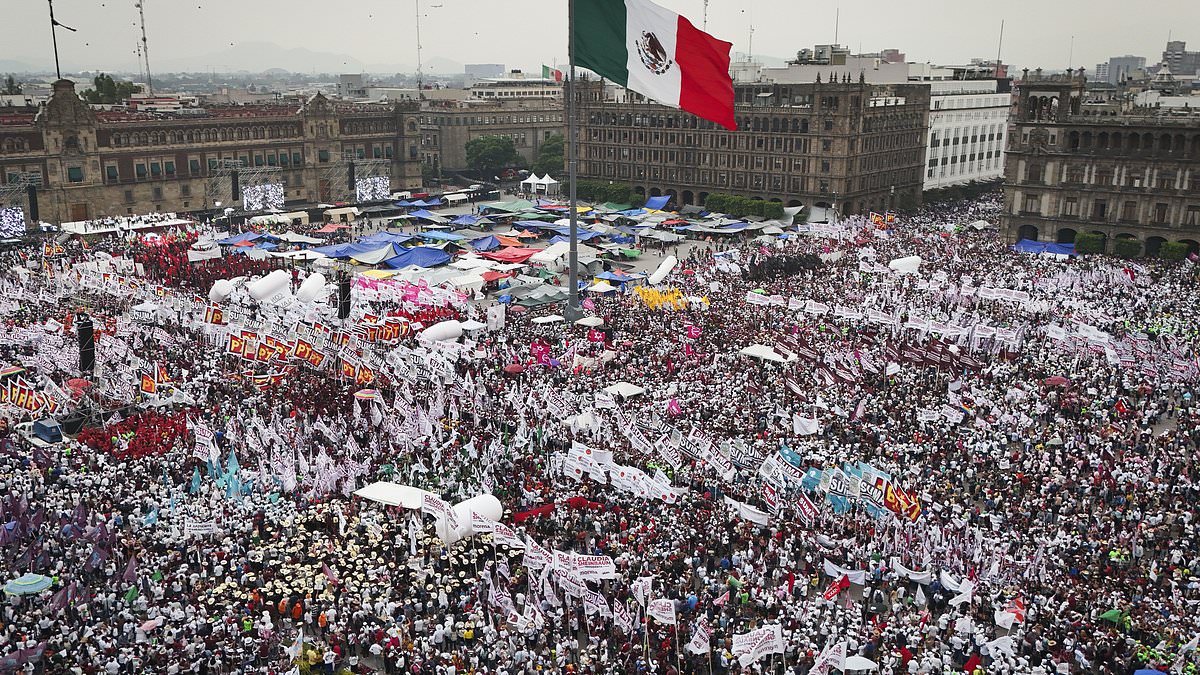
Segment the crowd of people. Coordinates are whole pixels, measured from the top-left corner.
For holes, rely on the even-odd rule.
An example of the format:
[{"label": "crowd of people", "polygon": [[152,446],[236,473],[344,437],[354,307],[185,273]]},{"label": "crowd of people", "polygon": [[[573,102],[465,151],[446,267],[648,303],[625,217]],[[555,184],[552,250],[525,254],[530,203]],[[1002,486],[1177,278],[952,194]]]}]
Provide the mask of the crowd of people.
[{"label": "crowd of people", "polygon": [[[242,255],[204,261],[201,280],[180,255],[199,232],[176,232],[165,246],[125,233],[68,250],[52,275],[28,271],[28,255],[6,254],[0,285],[8,336],[0,346],[1,376],[51,393],[90,418],[80,435],[47,445],[17,428],[29,415],[13,395],[3,398],[8,425],[0,459],[0,543],[9,581],[28,574],[49,580],[40,591],[7,593],[0,619],[0,671],[59,673],[714,673],[1125,674],[1141,668],[1194,673],[1200,622],[1200,488],[1196,271],[1189,263],[1033,256],[1011,252],[996,233],[963,225],[998,218],[998,198],[923,207],[885,230],[857,217],[776,240],[681,244],[678,265],[651,293],[628,288],[587,298],[585,305],[602,327],[541,320],[562,307],[506,312],[425,289],[415,295],[357,289],[349,321],[338,321],[333,304],[257,303],[238,291],[222,306],[223,320],[192,296],[216,279],[263,273]],[[379,503],[354,494],[376,480],[411,486],[448,505],[491,493],[504,509],[500,519],[478,518],[461,539],[438,509]],[[138,320],[130,310],[150,294],[116,269],[121,257],[137,261],[147,278],[189,279],[158,300],[173,311]],[[67,385],[84,374],[69,354],[70,323],[85,310],[98,326],[94,385]],[[421,336],[439,321],[472,319],[488,326],[438,342]],[[411,326],[398,337],[375,342],[366,330],[392,317]],[[263,359],[231,346],[246,342],[271,345]],[[326,354],[320,367],[300,352],[300,342]],[[607,572],[586,576],[583,561],[600,560]]]}]

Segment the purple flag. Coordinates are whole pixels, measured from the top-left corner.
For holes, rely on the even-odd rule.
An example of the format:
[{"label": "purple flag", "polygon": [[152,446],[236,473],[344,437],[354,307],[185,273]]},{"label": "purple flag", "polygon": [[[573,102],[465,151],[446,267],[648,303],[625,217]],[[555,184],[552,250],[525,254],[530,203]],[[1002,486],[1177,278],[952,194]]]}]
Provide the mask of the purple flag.
[{"label": "purple flag", "polygon": [[127,583],[133,583],[137,578],[137,556],[135,553],[130,559],[124,572],[122,579]]}]

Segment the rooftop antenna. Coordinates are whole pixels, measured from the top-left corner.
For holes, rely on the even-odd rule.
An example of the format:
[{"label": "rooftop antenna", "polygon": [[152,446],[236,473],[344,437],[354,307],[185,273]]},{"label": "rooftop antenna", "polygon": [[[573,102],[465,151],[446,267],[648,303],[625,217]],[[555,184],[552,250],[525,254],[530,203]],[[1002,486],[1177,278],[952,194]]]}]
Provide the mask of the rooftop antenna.
[{"label": "rooftop antenna", "polygon": [[997,54],[993,69],[993,74],[996,79],[1000,79],[999,70],[1001,62],[1001,50],[1005,23],[1003,19],[1002,19],[997,49]]},{"label": "rooftop antenna", "polygon": [[709,0],[704,0],[703,5],[703,25],[702,30],[707,30],[707,17],[709,2]]},{"label": "rooftop antenna", "polygon": [[1067,67],[1068,73],[1072,69],[1073,57],[1073,53],[1074,35],[1072,35],[1070,39],[1070,43],[1068,61]]},{"label": "rooftop antenna", "polygon": [[135,5],[139,13],[141,35],[142,55],[145,61],[147,86],[149,95],[153,97],[154,93],[152,78],[148,52],[148,43],[147,39],[144,15],[144,4],[145,0],[136,0]]},{"label": "rooftop antenna", "polygon": [[752,22],[749,27],[749,38],[748,49],[747,62],[753,63],[753,48],[752,50],[754,28]]},{"label": "rooftop antenna", "polygon": [[422,57],[421,53],[422,47],[420,37],[420,0],[414,0],[414,4],[416,9],[416,20],[415,24],[416,28],[417,69],[418,83],[418,101],[423,97],[423,86]]},{"label": "rooftop antenna", "polygon": [[838,42],[838,37],[840,18],[840,6],[835,9],[835,33],[834,44],[836,45]]},{"label": "rooftop antenna", "polygon": [[57,79],[61,80],[62,78],[57,46],[56,31],[56,27],[62,27],[72,32],[77,32],[76,29],[70,27],[57,21],[54,16],[53,5],[53,0],[48,0],[50,21],[52,29],[52,38],[56,69]]}]

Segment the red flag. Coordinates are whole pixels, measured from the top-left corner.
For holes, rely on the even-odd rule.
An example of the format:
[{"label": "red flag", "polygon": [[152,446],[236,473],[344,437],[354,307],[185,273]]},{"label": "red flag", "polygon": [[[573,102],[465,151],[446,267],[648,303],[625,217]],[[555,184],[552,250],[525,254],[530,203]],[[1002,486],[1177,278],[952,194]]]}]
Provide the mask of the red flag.
[{"label": "red flag", "polygon": [[969,673],[973,673],[982,663],[981,656],[976,652],[967,662],[964,667],[964,672]]},{"label": "red flag", "polygon": [[331,583],[336,584],[340,583],[338,579],[329,567],[327,563],[322,563],[322,571]]},{"label": "red flag", "polygon": [[841,591],[850,586],[848,575],[843,575],[842,577],[831,584],[824,593],[824,599],[831,601],[839,595]]}]

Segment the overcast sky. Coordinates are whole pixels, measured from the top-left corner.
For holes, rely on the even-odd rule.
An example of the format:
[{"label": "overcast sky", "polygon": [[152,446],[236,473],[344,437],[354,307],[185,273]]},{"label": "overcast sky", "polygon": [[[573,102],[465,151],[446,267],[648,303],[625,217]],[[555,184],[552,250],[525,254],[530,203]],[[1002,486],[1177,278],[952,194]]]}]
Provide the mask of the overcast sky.
[{"label": "overcast sky", "polygon": [[[898,47],[910,60],[949,64],[966,62],[970,57],[995,57],[1001,18],[1006,21],[1001,59],[1022,67],[1066,68],[1074,34],[1073,66],[1093,67],[1111,55],[1135,54],[1157,63],[1173,26],[1175,39],[1190,40],[1200,50],[1200,1],[1168,0],[1139,4],[1121,0],[949,0],[913,2],[858,0],[841,2],[838,41],[859,52]],[[346,55],[364,65],[415,64],[414,0],[145,0],[152,66],[180,64],[182,57],[218,69],[262,70],[265,66],[236,46],[262,42]],[[423,57],[426,64],[439,57],[461,63],[496,62],[519,68],[566,61],[566,3],[561,0],[421,0]],[[753,52],[787,58],[800,48],[833,41],[836,2],[805,2],[793,0],[710,0],[707,31],[734,43],[735,51],[748,52],[753,24]],[[133,0],[55,0],[56,15],[60,22],[79,28],[79,33],[59,32],[63,70],[132,68],[136,62],[137,14]],[[5,35],[0,41],[0,62],[22,62],[42,68],[53,64],[46,0],[0,0]],[[703,0],[657,0],[701,25]],[[291,69],[309,70],[304,63]]]}]

